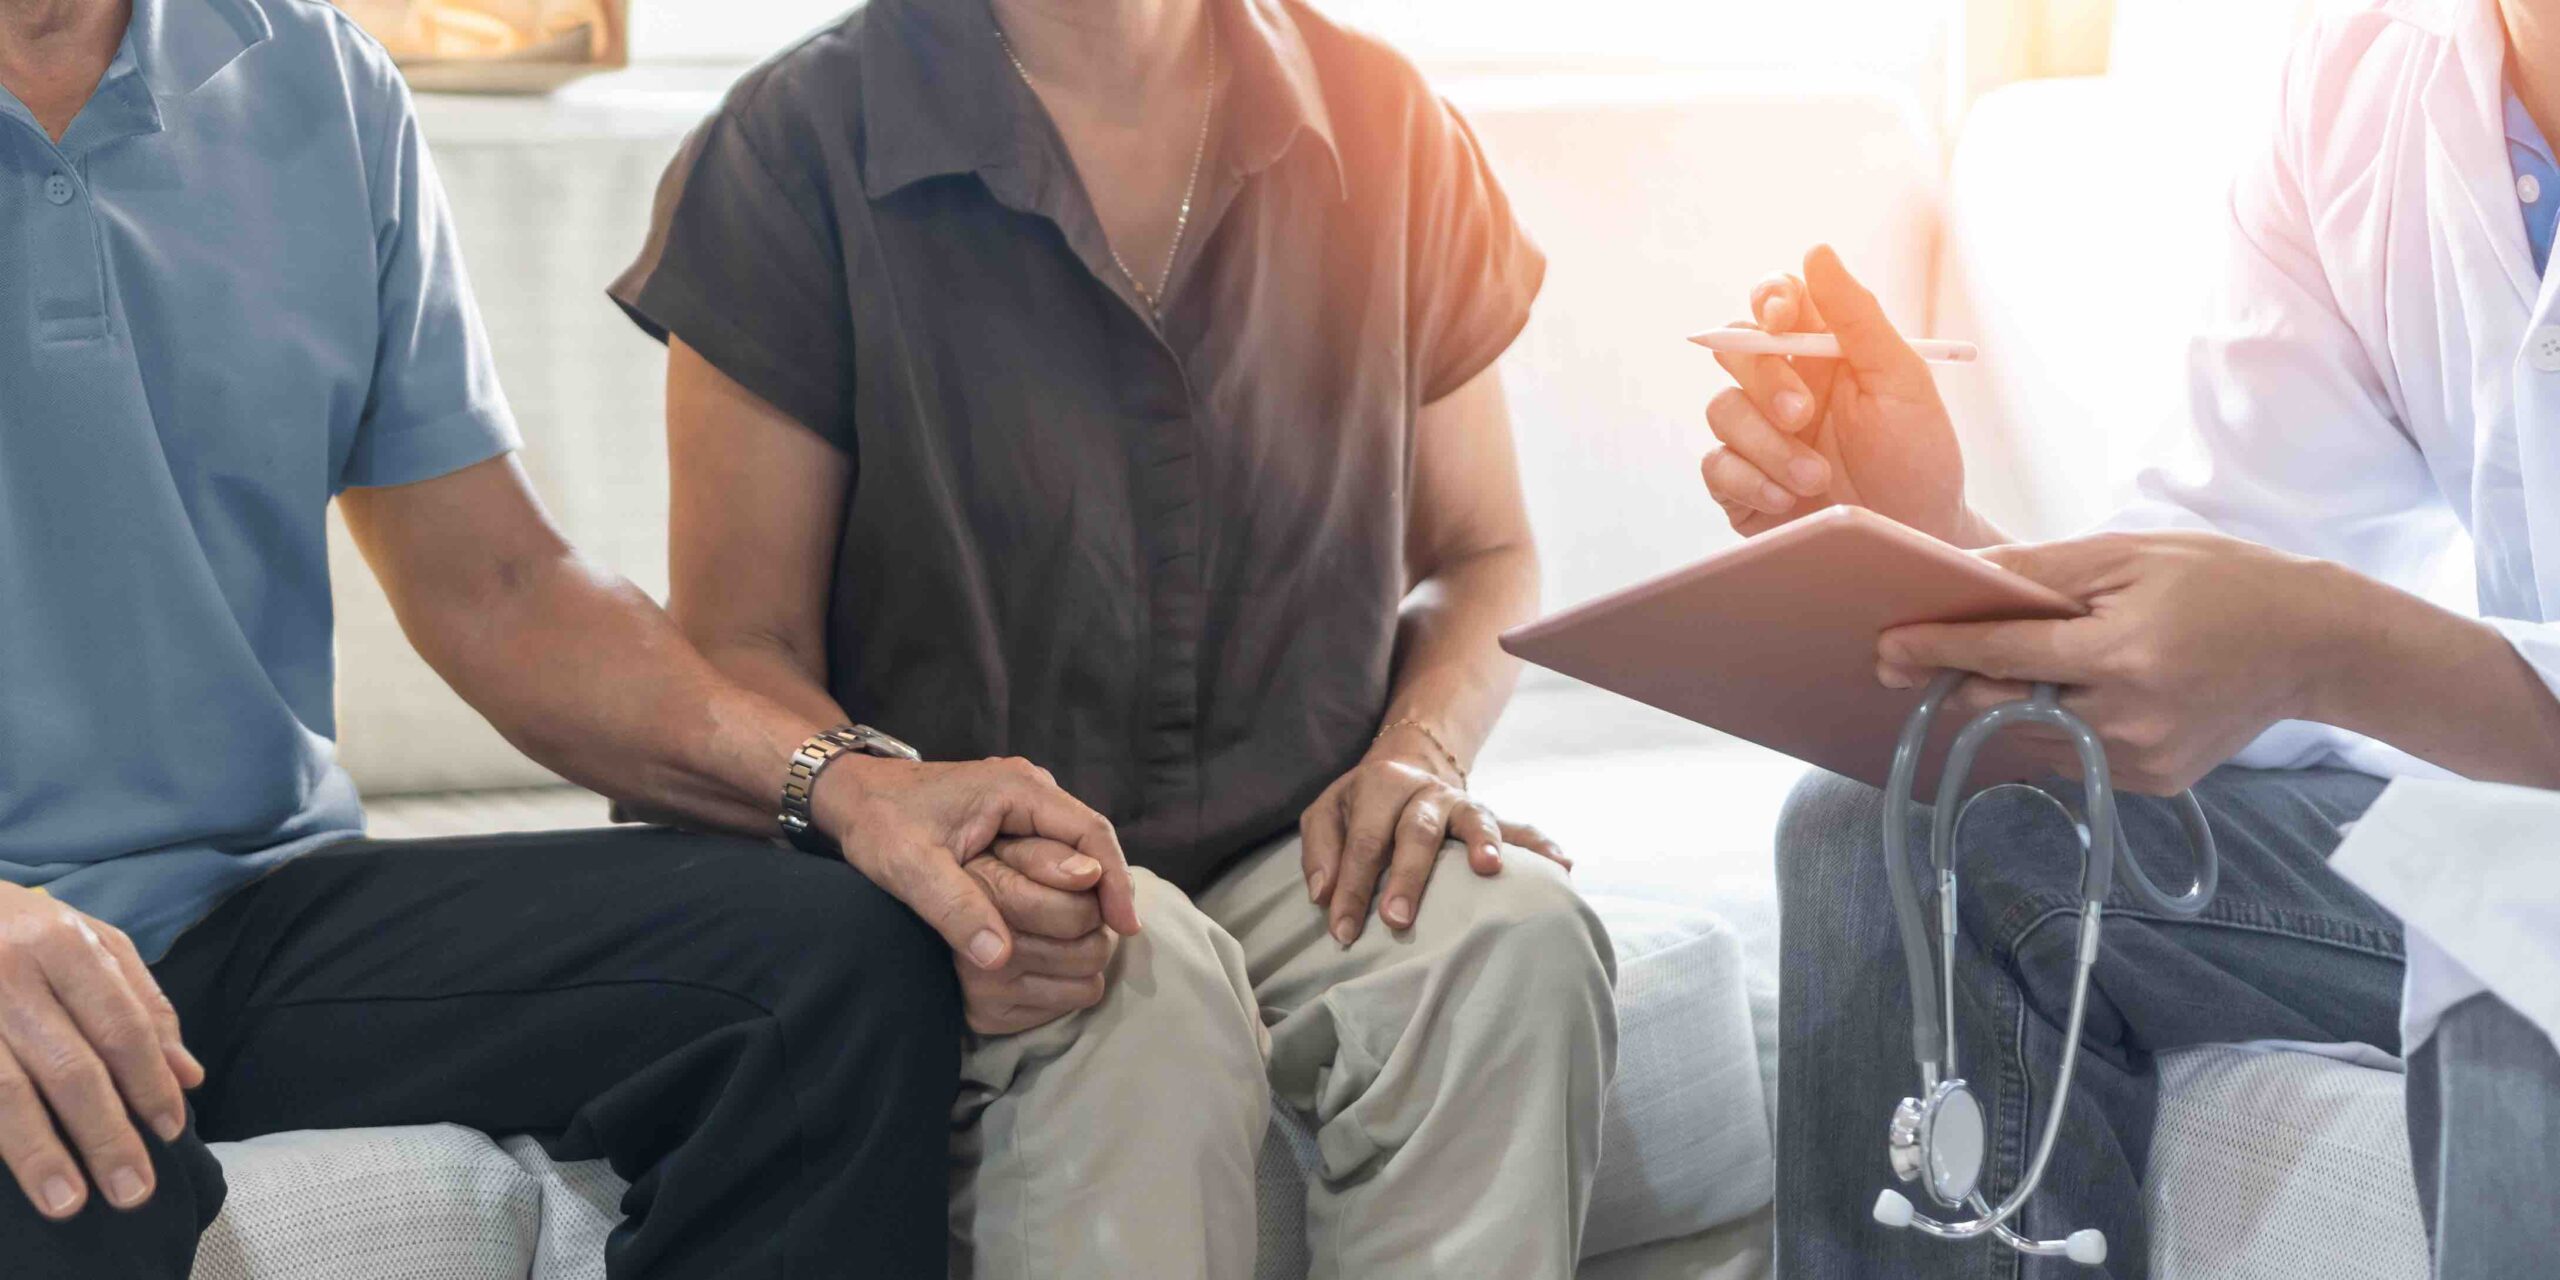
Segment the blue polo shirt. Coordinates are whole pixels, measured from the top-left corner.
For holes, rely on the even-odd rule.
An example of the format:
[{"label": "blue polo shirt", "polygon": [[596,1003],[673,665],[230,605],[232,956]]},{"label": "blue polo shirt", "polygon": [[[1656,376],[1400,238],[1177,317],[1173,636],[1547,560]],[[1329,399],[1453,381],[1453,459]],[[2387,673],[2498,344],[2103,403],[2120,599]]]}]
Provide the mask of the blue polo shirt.
[{"label": "blue polo shirt", "polygon": [[126,929],[150,958],[228,893],[299,853],[361,831],[358,797],[334,755],[332,622],[324,514],[339,489],[425,480],[508,451],[517,441],[461,271],[453,229],[402,84],[378,45],[320,0],[133,0],[130,30],[93,97],[57,144],[13,96],[0,89],[0,879],[38,887]]}]

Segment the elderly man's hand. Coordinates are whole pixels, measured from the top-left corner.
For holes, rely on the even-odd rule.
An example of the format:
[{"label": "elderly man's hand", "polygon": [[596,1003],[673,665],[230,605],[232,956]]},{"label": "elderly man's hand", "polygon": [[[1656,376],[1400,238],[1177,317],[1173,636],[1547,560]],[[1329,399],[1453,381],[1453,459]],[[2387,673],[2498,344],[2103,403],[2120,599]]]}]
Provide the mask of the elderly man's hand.
[{"label": "elderly man's hand", "polygon": [[47,1218],[64,1219],[80,1213],[94,1184],[114,1207],[131,1210],[154,1193],[153,1161],[134,1125],[137,1118],[164,1141],[176,1140],[186,1124],[183,1090],[202,1084],[205,1072],[181,1042],[177,1013],[130,942],[119,930],[36,891],[0,883],[0,1154],[29,1200]]}]

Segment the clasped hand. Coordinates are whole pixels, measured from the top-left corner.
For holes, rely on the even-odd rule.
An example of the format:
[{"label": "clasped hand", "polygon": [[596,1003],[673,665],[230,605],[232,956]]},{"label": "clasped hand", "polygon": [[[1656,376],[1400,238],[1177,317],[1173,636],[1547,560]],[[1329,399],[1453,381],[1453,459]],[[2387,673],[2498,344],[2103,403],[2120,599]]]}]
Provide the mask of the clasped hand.
[{"label": "clasped hand", "polygon": [[916,912],[951,945],[971,1030],[990,1035],[1023,1031],[1099,1002],[1115,937],[1140,931],[1129,867],[1110,822],[1060,788],[1051,773],[1019,758],[933,764],[864,757],[842,759],[823,774],[814,803],[820,825],[836,837],[849,863]]}]

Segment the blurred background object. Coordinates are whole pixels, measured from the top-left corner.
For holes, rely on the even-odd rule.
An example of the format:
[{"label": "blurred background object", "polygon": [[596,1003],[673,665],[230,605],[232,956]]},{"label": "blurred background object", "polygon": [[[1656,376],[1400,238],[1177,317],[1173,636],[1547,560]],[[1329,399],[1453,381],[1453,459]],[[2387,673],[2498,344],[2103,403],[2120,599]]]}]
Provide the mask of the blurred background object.
[{"label": "blurred background object", "polygon": [[525,93],[543,92],[583,76],[628,65],[628,0],[336,0],[357,22],[384,44],[415,89],[430,91]]}]

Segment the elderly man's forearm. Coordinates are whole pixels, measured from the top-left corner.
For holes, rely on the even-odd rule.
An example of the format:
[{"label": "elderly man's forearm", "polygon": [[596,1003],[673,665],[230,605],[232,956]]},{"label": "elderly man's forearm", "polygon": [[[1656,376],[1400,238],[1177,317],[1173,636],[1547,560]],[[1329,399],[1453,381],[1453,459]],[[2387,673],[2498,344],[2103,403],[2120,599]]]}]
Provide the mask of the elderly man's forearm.
[{"label": "elderly man's forearm", "polygon": [[419,637],[419,646],[460,693],[513,743],[561,775],[652,815],[677,816],[710,829],[769,836],[787,759],[817,721],[725,677],[694,650],[654,601],[636,587],[571,553],[516,568],[507,587],[484,594],[471,609],[437,609],[430,615],[444,635]]}]

